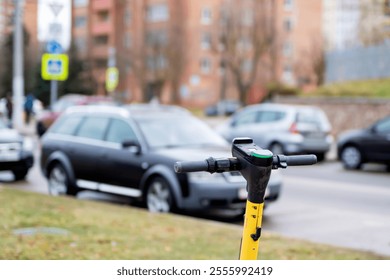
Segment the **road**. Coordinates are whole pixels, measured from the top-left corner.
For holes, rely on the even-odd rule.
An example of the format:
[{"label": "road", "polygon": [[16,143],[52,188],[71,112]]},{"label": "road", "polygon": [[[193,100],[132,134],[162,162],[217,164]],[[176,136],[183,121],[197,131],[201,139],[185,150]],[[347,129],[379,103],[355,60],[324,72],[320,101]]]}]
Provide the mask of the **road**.
[{"label": "road", "polygon": [[[384,167],[372,165],[361,171],[346,171],[342,169],[341,164],[332,161],[308,167],[291,167],[282,171],[284,182],[283,191],[279,200],[268,207],[265,212],[263,230],[286,236],[327,244],[368,251],[390,256],[390,173],[385,172]],[[43,193],[47,194],[47,183],[36,164],[29,173],[25,181],[12,182],[12,175],[6,172],[0,172],[0,182],[21,189]],[[82,192],[77,197],[83,199],[100,199],[123,203],[128,203],[126,199],[88,192]]]},{"label": "road", "polygon": [[269,207],[265,212],[264,229],[275,233],[321,243],[375,252],[381,254],[390,255],[390,174],[385,172],[382,166],[371,165],[361,171],[345,171],[338,162],[329,162],[310,167],[295,167],[283,171],[284,186],[282,195],[279,201]]}]

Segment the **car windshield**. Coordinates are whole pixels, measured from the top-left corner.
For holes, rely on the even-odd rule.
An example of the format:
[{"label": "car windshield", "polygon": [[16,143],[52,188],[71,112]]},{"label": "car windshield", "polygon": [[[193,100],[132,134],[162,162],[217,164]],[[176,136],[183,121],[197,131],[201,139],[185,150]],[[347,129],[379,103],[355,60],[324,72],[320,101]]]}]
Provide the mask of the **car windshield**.
[{"label": "car windshield", "polygon": [[177,117],[147,118],[138,118],[137,121],[144,135],[149,146],[153,148],[161,148],[185,146],[207,146],[211,145],[216,146],[226,146],[227,142],[201,121],[195,118],[186,116],[175,116]]}]

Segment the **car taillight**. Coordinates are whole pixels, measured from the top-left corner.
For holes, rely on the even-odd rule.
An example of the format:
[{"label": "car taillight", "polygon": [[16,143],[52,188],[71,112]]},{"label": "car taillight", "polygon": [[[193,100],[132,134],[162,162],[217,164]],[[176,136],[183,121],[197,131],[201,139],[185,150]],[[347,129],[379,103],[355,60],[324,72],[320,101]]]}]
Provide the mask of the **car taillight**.
[{"label": "car taillight", "polygon": [[298,129],[297,130],[297,125],[296,123],[292,123],[289,129],[289,132],[294,134],[298,134],[300,133]]}]

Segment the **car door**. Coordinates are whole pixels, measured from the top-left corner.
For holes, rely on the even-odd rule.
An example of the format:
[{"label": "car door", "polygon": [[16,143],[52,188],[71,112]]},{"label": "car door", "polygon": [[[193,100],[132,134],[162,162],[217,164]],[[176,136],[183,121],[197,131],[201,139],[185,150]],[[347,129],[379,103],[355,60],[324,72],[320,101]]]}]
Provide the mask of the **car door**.
[{"label": "car door", "polygon": [[365,140],[363,144],[365,148],[367,155],[370,159],[388,161],[390,160],[390,118],[386,118],[373,126],[369,133],[369,135]]},{"label": "car door", "polygon": [[[124,187],[129,188],[134,190],[138,188],[147,164],[144,160],[144,156],[143,152],[140,152],[141,144],[131,124],[126,120],[118,118],[111,118],[107,132],[104,139],[106,144],[103,150],[103,155],[102,160],[97,164],[99,165],[98,169],[102,179],[102,183],[107,184],[111,191],[121,194],[126,194],[131,195],[128,190],[122,190],[117,188]],[[134,143],[134,147],[124,147],[123,142]]]},{"label": "car door", "polygon": [[90,185],[91,182],[98,182],[101,180],[99,172],[97,172],[98,165],[97,163],[103,159],[103,149],[105,145],[103,139],[107,129],[109,121],[108,117],[92,116],[88,116],[83,120],[75,134],[74,140],[72,142],[72,147],[70,151],[70,158],[74,169],[75,175],[78,180],[83,180],[88,182],[81,182],[84,186]]}]

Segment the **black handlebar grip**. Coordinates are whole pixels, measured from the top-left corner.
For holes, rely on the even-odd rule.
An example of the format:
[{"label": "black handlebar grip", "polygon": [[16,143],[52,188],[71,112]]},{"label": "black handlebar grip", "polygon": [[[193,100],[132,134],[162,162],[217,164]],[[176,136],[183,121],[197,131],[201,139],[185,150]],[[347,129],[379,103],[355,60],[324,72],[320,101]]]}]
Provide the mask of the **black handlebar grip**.
[{"label": "black handlebar grip", "polygon": [[286,156],[286,162],[288,166],[293,166],[308,165],[312,165],[317,163],[317,159],[316,155],[311,154],[309,155],[304,155],[290,156]]},{"label": "black handlebar grip", "polygon": [[201,161],[190,161],[180,162],[176,162],[174,166],[174,169],[176,173],[194,172],[201,171],[208,171],[209,167],[209,165],[207,161],[205,160]]}]

